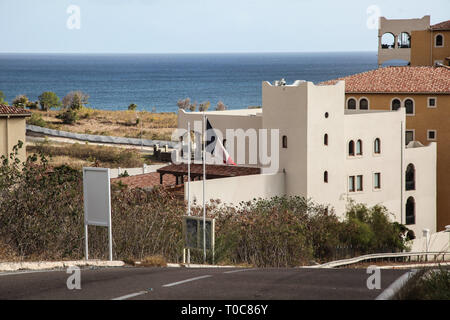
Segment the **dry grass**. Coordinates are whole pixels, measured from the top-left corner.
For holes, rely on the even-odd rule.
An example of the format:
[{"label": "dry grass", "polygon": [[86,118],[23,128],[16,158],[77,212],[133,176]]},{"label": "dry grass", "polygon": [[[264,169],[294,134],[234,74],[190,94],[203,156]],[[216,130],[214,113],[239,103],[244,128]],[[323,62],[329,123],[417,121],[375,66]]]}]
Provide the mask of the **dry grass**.
[{"label": "dry grass", "polygon": [[4,243],[5,242],[0,241],[0,262],[12,262],[21,260],[17,256],[15,252],[11,247]]},{"label": "dry grass", "polygon": [[177,126],[177,115],[174,113],[153,113],[144,111],[140,112],[126,110],[124,111],[110,111],[84,108],[79,112],[80,118],[75,125],[63,124],[61,120],[56,118],[59,112],[54,110],[48,112],[37,110],[32,110],[32,112],[41,115],[43,120],[47,122],[47,126],[54,129],[72,132],[99,135],[106,135],[136,138],[140,138],[142,133],[142,137],[146,139],[166,140],[170,140],[172,132]]},{"label": "dry grass", "polygon": [[153,255],[149,256],[146,256],[141,262],[140,266],[149,267],[167,267],[167,262],[165,258],[163,256],[159,255]]},{"label": "dry grass", "polygon": [[100,146],[85,144],[81,144],[77,143],[73,144],[53,144],[46,142],[33,145],[28,145],[26,149],[28,155],[35,153],[37,154],[41,152],[47,156],[50,165],[53,166],[68,165],[74,168],[79,169],[85,166],[100,165],[100,166],[113,168],[118,167],[139,167],[143,165],[144,161],[139,151],[132,149],[127,149],[104,146]]}]

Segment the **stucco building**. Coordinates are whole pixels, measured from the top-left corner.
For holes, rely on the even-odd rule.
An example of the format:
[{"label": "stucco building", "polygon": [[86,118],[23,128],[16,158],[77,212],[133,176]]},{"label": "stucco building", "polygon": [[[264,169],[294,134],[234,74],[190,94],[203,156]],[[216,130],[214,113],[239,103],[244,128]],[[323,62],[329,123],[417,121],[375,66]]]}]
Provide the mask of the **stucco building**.
[{"label": "stucco building", "polygon": [[391,60],[403,60],[409,62],[411,66],[432,66],[438,63],[450,66],[450,19],[430,26],[430,16],[427,15],[419,19],[388,19],[380,16],[378,36],[378,65],[380,66],[385,62]]},{"label": "stucco building", "polygon": [[450,68],[444,67],[386,67],[325,82],[325,84],[335,83],[339,80],[345,80],[346,86],[346,93],[345,110],[393,110],[404,109],[406,114],[405,142],[407,143],[413,140],[426,144],[433,142],[437,142],[437,224],[438,230],[443,230],[445,226],[450,224],[450,130],[448,122],[450,118]]},{"label": "stucco building", "polygon": [[[436,231],[436,144],[433,140],[423,144],[413,141],[406,145],[405,125],[406,113],[404,108],[393,110],[356,109],[352,110],[343,107],[346,102],[346,81],[338,81],[332,84],[315,85],[311,82],[297,81],[290,85],[272,84],[264,81],[262,85],[262,109],[205,112],[212,126],[224,133],[226,141],[225,145],[238,165],[261,167],[263,174],[207,180],[206,199],[217,199],[234,204],[255,198],[279,195],[300,195],[332,208],[342,217],[349,199],[369,205],[384,204],[394,215],[394,220],[406,224],[417,233],[424,228]],[[189,121],[195,127],[194,122],[202,120],[202,113],[179,110],[178,127],[186,129]],[[193,200],[202,201],[202,182],[196,181],[190,185]],[[260,156],[270,149],[271,160],[277,162],[276,170],[264,161]],[[257,148],[251,144],[252,134],[250,129],[255,129],[260,133],[252,138],[258,140]],[[240,156],[237,152],[239,143],[245,143],[245,154]],[[260,152],[264,144],[260,144],[265,134],[268,142],[265,152]],[[227,129],[239,129],[236,135],[225,135]],[[259,156],[256,162],[252,157],[255,147]],[[272,149],[274,143],[279,144],[279,148]]]},{"label": "stucco building", "polygon": [[19,157],[23,162],[26,158],[25,142],[26,140],[26,118],[31,116],[30,112],[26,110],[10,106],[0,105],[0,156],[6,156],[10,154],[14,146],[17,145],[19,140],[24,143],[23,147],[19,151]]}]

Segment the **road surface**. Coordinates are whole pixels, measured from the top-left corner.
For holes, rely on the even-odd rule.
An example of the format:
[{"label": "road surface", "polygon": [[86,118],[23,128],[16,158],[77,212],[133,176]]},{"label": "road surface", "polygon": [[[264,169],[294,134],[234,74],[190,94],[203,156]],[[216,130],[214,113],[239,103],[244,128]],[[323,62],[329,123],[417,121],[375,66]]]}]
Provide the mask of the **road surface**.
[{"label": "road surface", "polygon": [[336,299],[374,299],[394,281],[407,272],[407,270],[381,270],[381,289],[368,289],[366,284],[369,276],[365,269],[330,269],[296,268],[274,269],[204,268],[165,268],[122,267],[118,268],[81,269],[80,274],[81,289],[68,289],[67,280],[71,275],[64,270],[8,273],[0,273],[0,299],[11,299],[15,300],[26,299],[97,299],[108,300],[112,299],[125,300],[145,299],[156,300],[209,300],[213,299],[224,300],[249,300]]}]

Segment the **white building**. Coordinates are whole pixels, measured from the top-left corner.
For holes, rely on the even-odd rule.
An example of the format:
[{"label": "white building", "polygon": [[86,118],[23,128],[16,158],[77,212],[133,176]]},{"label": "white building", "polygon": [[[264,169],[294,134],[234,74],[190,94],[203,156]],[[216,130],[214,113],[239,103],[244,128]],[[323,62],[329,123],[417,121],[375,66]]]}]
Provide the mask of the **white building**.
[{"label": "white building", "polygon": [[[235,137],[227,135],[225,145],[235,162],[241,165],[263,167],[263,174],[207,180],[206,199],[220,199],[224,202],[234,204],[255,198],[279,195],[297,195],[310,198],[315,202],[333,207],[338,215],[343,216],[348,199],[369,205],[382,204],[395,215],[394,220],[405,224],[418,235],[424,227],[436,231],[436,143],[431,143],[426,147],[414,141],[405,146],[405,112],[403,107],[397,111],[345,110],[345,84],[342,80],[334,85],[315,85],[311,82],[297,81],[290,85],[273,85],[268,82],[262,83],[262,109],[215,111],[205,113],[212,126],[225,134],[227,129],[244,129]],[[255,163],[251,157],[253,146],[248,143],[252,135],[249,129],[279,130],[279,148],[275,149],[278,154],[271,154],[272,161],[279,161],[275,171],[268,170],[259,157]],[[194,129],[194,121],[201,121],[203,113],[179,110],[178,128],[187,128],[188,121]],[[202,200],[202,181],[191,182],[191,199]],[[240,138],[242,143],[246,134],[245,154],[240,161],[237,152]],[[268,151],[273,146],[269,142]],[[259,134],[256,139],[261,140]]]}]

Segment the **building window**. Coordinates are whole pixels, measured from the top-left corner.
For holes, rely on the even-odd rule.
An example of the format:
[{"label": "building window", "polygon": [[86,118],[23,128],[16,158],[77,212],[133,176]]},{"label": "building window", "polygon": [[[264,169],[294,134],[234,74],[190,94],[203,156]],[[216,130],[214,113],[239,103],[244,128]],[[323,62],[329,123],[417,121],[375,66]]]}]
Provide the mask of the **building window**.
[{"label": "building window", "polygon": [[356,178],[356,191],[363,191],[363,177],[362,175],[358,175]]},{"label": "building window", "polygon": [[401,101],[398,99],[393,99],[391,103],[391,110],[395,111],[399,109],[401,106]]},{"label": "building window", "polygon": [[406,111],[406,114],[410,115],[414,115],[414,103],[412,99],[406,99],[404,103]]},{"label": "building window", "polygon": [[362,155],[363,153],[363,149],[362,142],[361,140],[357,140],[356,147],[356,155]]},{"label": "building window", "polygon": [[407,145],[410,143],[408,142],[414,141],[414,131],[412,130],[406,130],[405,137],[405,144]]},{"label": "building window", "polygon": [[395,47],[395,38],[394,34],[390,33],[386,33],[382,35],[381,42],[381,48],[384,49],[391,49]]},{"label": "building window", "polygon": [[348,155],[350,156],[354,156],[355,154],[355,147],[354,142],[352,139],[349,143],[348,148]]},{"label": "building window", "polygon": [[349,176],[349,192],[354,192],[355,190],[355,176]]},{"label": "building window", "polygon": [[359,109],[362,110],[368,110],[368,100],[366,98],[362,98],[361,100],[360,98],[359,105]]},{"label": "building window", "polygon": [[402,32],[398,37],[397,47],[400,48],[410,48],[411,46],[411,39],[410,35],[406,32]]},{"label": "building window", "polygon": [[437,102],[435,97],[429,97],[428,99],[428,103],[427,107],[430,108],[435,108],[437,107],[437,103],[435,102]]},{"label": "building window", "polygon": [[374,153],[376,154],[380,154],[381,152],[381,142],[379,138],[376,138],[374,141]]},{"label": "building window", "polygon": [[347,109],[351,110],[355,110],[356,108],[356,100],[354,98],[350,98],[349,100],[348,98],[347,105]]},{"label": "building window", "polygon": [[325,183],[328,183],[328,171],[324,171],[324,176],[323,174],[324,177],[323,178]]},{"label": "building window", "polygon": [[381,187],[381,173],[374,173],[374,189],[380,189]]},{"label": "building window", "polygon": [[415,190],[415,169],[414,165],[410,163],[407,167],[406,172],[405,178],[406,182],[405,187],[406,191]]},{"label": "building window", "polygon": [[324,137],[324,145],[328,145],[328,134],[325,134]]},{"label": "building window", "polygon": [[437,133],[436,130],[427,130],[427,140],[432,141],[436,140]]},{"label": "building window", "polygon": [[285,134],[282,138],[282,146],[283,148],[287,148],[287,137]]},{"label": "building window", "polygon": [[406,205],[406,225],[416,224],[415,223],[415,201],[413,197],[409,197],[407,200]]},{"label": "building window", "polygon": [[435,36],[435,47],[442,47],[444,42],[443,35],[439,34]]}]

